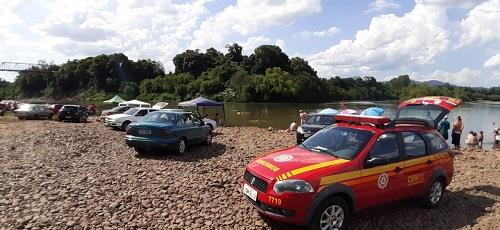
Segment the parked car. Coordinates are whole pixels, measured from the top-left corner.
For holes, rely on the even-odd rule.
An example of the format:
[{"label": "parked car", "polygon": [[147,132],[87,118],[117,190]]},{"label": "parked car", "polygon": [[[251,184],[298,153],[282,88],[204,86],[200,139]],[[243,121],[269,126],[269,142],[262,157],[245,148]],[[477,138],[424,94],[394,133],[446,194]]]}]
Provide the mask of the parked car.
[{"label": "parked car", "polygon": [[14,110],[15,115],[20,119],[26,119],[30,118],[34,119],[45,118],[51,119],[53,115],[53,113],[50,109],[43,105],[33,104],[22,104],[18,109]]},{"label": "parked car", "polygon": [[103,110],[101,114],[100,119],[103,121],[105,121],[106,116],[112,115],[115,114],[119,114],[124,112],[133,107],[127,106],[119,106],[109,110]]},{"label": "parked car", "polygon": [[297,144],[301,143],[308,138],[318,131],[334,123],[335,121],[335,115],[333,114],[308,114],[306,122],[297,128],[296,137]]},{"label": "parked car", "polygon": [[88,116],[87,111],[85,107],[80,105],[64,105],[60,110],[58,113],[58,121],[69,121],[82,122],[86,122],[88,118]]},{"label": "parked car", "polygon": [[0,103],[0,116],[4,116],[5,110],[6,110],[6,106],[5,105]]},{"label": "parked car", "polygon": [[401,103],[394,120],[384,117],[375,117],[355,115],[336,115],[336,124],[321,130],[297,146],[284,149],[260,157],[247,165],[242,181],[244,197],[262,214],[274,220],[304,225],[308,225],[310,229],[347,229],[352,212],[373,206],[409,198],[418,198],[425,207],[434,208],[440,204],[447,185],[451,182],[454,171],[454,155],[444,139],[434,128],[433,123],[437,123],[456,106],[460,104],[460,100],[446,97],[428,97],[414,99]]},{"label": "parked car", "polygon": [[64,105],[60,104],[53,104],[48,107],[52,110],[53,114],[57,114],[62,107]]},{"label": "parked car", "polygon": [[120,128],[125,131],[129,124],[136,122],[142,118],[146,115],[151,112],[158,111],[157,109],[147,108],[133,108],[129,109],[123,113],[110,115],[105,118],[105,125],[108,126],[115,128]]},{"label": "parked car", "polygon": [[170,150],[178,154],[184,154],[188,146],[200,143],[211,144],[212,140],[212,133],[210,127],[194,114],[189,112],[156,111],[148,114],[138,122],[130,124],[127,129],[125,138],[126,142],[129,146],[134,147],[137,152],[141,154],[151,149]]}]

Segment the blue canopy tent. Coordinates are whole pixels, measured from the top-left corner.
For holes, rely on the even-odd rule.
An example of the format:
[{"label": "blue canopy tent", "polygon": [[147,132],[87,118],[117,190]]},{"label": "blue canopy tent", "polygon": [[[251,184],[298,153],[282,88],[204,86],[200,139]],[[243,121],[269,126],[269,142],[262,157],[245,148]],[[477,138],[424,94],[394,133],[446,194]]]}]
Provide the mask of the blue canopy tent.
[{"label": "blue canopy tent", "polygon": [[340,112],[334,109],[328,108],[325,109],[324,109],[320,111],[319,110],[319,114],[337,114]]},{"label": "blue canopy tent", "polygon": [[369,108],[368,108],[361,112],[361,115],[368,116],[380,116],[384,113],[384,109],[377,107],[371,107]]},{"label": "blue canopy tent", "polygon": [[216,115],[219,113],[215,113],[215,119],[218,124],[222,124],[225,123],[225,110],[224,103],[213,101],[203,97],[199,97],[188,101],[180,102],[178,104],[178,108],[195,107],[197,112],[200,113],[199,110],[200,106],[204,111],[204,107],[209,107],[213,108],[218,107],[222,107],[223,113],[223,122],[220,121],[218,116]]}]

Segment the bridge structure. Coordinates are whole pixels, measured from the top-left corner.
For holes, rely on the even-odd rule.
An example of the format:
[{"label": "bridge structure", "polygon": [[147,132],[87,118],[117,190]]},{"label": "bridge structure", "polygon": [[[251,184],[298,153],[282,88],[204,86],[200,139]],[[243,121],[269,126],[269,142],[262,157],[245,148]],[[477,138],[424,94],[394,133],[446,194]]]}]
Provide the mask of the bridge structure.
[{"label": "bridge structure", "polygon": [[14,72],[31,71],[29,70],[33,67],[39,67],[42,69],[41,70],[36,70],[36,72],[51,72],[53,71],[46,70],[42,70],[44,69],[46,69],[42,67],[48,67],[48,64],[40,64],[30,63],[12,62],[0,62],[0,71]]}]

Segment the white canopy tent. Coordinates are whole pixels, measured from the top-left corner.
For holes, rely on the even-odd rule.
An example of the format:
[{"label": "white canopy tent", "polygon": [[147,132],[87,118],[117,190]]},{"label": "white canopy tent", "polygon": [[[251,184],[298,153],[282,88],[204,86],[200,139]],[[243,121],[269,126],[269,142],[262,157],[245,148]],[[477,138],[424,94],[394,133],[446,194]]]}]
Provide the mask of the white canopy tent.
[{"label": "white canopy tent", "polygon": [[120,103],[126,101],[119,96],[120,95],[115,95],[114,97],[108,100],[102,102],[105,103],[109,104],[116,103]]},{"label": "white canopy tent", "polygon": [[137,100],[130,100],[132,101],[127,101],[120,103],[119,102],[119,106],[123,106],[138,107],[151,107],[151,104],[146,102],[144,102]]}]

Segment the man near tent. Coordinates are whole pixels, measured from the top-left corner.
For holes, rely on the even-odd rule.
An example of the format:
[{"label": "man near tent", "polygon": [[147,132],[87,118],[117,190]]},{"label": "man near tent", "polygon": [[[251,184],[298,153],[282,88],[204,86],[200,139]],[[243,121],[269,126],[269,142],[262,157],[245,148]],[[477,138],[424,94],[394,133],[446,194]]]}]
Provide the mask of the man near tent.
[{"label": "man near tent", "polygon": [[447,116],[445,116],[443,120],[442,120],[438,126],[438,130],[440,134],[444,137],[445,140],[448,140],[448,131],[450,128],[450,124],[447,119]]}]

